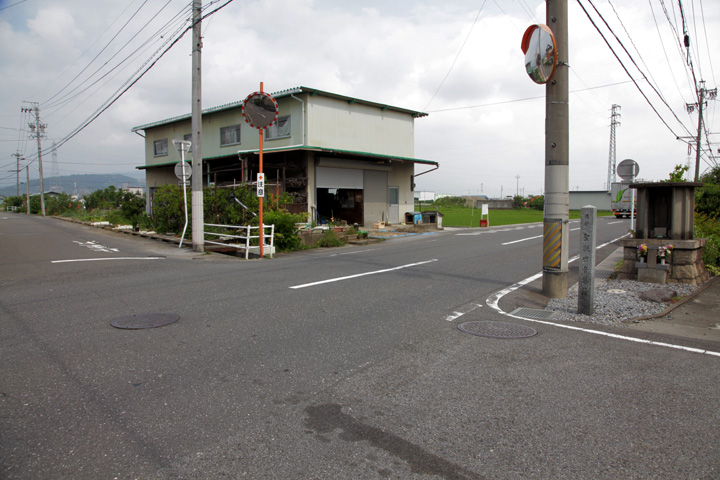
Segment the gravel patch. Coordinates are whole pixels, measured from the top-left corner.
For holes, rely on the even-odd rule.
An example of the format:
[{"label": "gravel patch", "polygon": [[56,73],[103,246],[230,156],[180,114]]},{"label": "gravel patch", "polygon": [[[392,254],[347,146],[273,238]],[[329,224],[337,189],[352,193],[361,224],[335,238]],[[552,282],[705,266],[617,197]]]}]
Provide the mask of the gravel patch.
[{"label": "gravel patch", "polygon": [[640,299],[640,294],[649,290],[664,289],[670,289],[676,292],[678,297],[688,296],[698,288],[697,286],[682,284],[669,284],[663,285],[627,280],[601,280],[595,279],[594,312],[591,316],[577,314],[578,300],[578,285],[576,284],[568,290],[568,294],[566,298],[550,300],[546,308],[555,312],[555,319],[567,321],[576,321],[607,325],[616,325],[635,318],[653,315],[660,313],[668,307],[670,303],[657,303]]}]

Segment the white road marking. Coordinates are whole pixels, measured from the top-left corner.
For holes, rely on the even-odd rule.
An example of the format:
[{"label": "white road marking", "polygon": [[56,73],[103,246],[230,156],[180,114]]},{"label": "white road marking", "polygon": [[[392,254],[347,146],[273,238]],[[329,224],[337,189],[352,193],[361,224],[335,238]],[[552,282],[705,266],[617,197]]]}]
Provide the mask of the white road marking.
[{"label": "white road marking", "polygon": [[82,262],[99,261],[122,260],[158,260],[165,259],[165,257],[111,257],[107,258],[99,258],[81,259],[77,259],[59,260],[51,261],[51,263],[59,263]]},{"label": "white road marking", "polygon": [[120,251],[116,248],[107,247],[101,244],[97,243],[97,241],[86,241],[88,242],[73,241],[73,243],[86,247],[93,251],[108,252],[116,252]]},{"label": "white road marking", "polygon": [[322,284],[336,282],[360,277],[393,271],[420,265],[436,262],[438,259],[431,259],[431,260],[409,264],[391,268],[352,275],[324,280],[290,287],[292,289],[297,289],[320,285]]},{"label": "white road marking", "polygon": [[[542,272],[540,272],[493,294],[486,299],[486,304],[501,314],[531,322],[587,333],[623,340],[651,345],[677,349],[694,353],[700,353],[720,357],[720,352],[717,352],[661,342],[657,342],[638,338],[610,333],[546,321],[517,316],[503,311],[498,304],[502,297],[535,280],[542,277]],[[624,236],[596,247],[598,249],[610,244],[626,236]],[[569,262],[576,261],[579,257],[575,256]]]},{"label": "white road marking", "polygon": [[328,257],[332,257],[344,255],[350,255],[360,253],[370,252],[378,249],[369,249],[367,250],[355,251],[351,252],[335,254],[328,255]]},{"label": "white road marking", "polygon": [[535,239],[544,237],[542,236],[544,235],[539,235],[537,236],[529,237],[513,241],[502,243],[500,244],[503,245],[508,245],[517,243],[525,241]]},{"label": "white road marking", "polygon": [[471,306],[470,307],[465,309],[467,311],[455,311],[450,315],[446,316],[445,320],[450,322],[466,314],[470,313],[478,308],[480,308],[484,305],[476,304],[471,304]]}]

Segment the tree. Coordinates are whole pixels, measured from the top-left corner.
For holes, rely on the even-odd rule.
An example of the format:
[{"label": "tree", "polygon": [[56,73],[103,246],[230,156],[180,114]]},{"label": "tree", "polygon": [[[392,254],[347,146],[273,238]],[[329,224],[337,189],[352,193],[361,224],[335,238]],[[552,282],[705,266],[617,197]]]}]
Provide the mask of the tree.
[{"label": "tree", "polygon": [[700,179],[704,185],[695,190],[695,211],[711,218],[718,218],[720,215],[720,167],[716,166],[709,172],[701,176]]},{"label": "tree", "polygon": [[685,174],[689,171],[689,166],[676,165],[674,169],[670,174],[669,178],[663,182],[685,182]]}]

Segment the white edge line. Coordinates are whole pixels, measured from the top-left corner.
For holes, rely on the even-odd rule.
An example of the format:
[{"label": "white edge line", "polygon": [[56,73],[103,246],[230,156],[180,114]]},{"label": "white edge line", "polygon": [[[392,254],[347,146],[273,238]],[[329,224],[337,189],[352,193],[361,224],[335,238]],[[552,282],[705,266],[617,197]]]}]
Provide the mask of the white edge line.
[{"label": "white edge line", "polygon": [[59,263],[82,262],[98,261],[121,260],[160,260],[166,257],[108,257],[106,258],[97,258],[81,259],[77,259],[59,260],[51,261],[51,263]]},{"label": "white edge line", "polygon": [[297,289],[329,283],[351,279],[369,275],[388,272],[402,269],[406,268],[425,264],[437,261],[437,259],[431,259],[431,260],[409,264],[391,268],[352,275],[324,280],[295,286],[288,287],[292,289]]},{"label": "white edge line", "polygon": [[[499,307],[498,303],[504,296],[537,279],[542,277],[542,271],[493,294],[488,297],[486,301],[487,305],[499,313],[510,317],[541,324],[553,326],[612,338],[651,345],[677,349],[689,352],[704,354],[720,357],[720,352],[717,352],[661,342],[659,342],[589,329],[522,317],[505,312]],[[626,236],[626,235],[610,241],[595,248],[598,249],[608,245]],[[575,256],[571,261],[577,259]]]}]

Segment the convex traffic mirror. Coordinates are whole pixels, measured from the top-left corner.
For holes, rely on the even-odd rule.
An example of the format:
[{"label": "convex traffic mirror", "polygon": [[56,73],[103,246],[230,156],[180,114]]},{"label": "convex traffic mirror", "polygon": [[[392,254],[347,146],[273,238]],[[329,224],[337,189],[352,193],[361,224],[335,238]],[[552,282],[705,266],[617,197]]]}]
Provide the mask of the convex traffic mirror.
[{"label": "convex traffic mirror", "polygon": [[543,84],[549,81],[554,73],[557,63],[557,48],[555,38],[551,30],[547,25],[541,24],[538,24],[529,26],[522,37],[521,48],[525,56],[525,67],[528,74],[535,83]]}]

